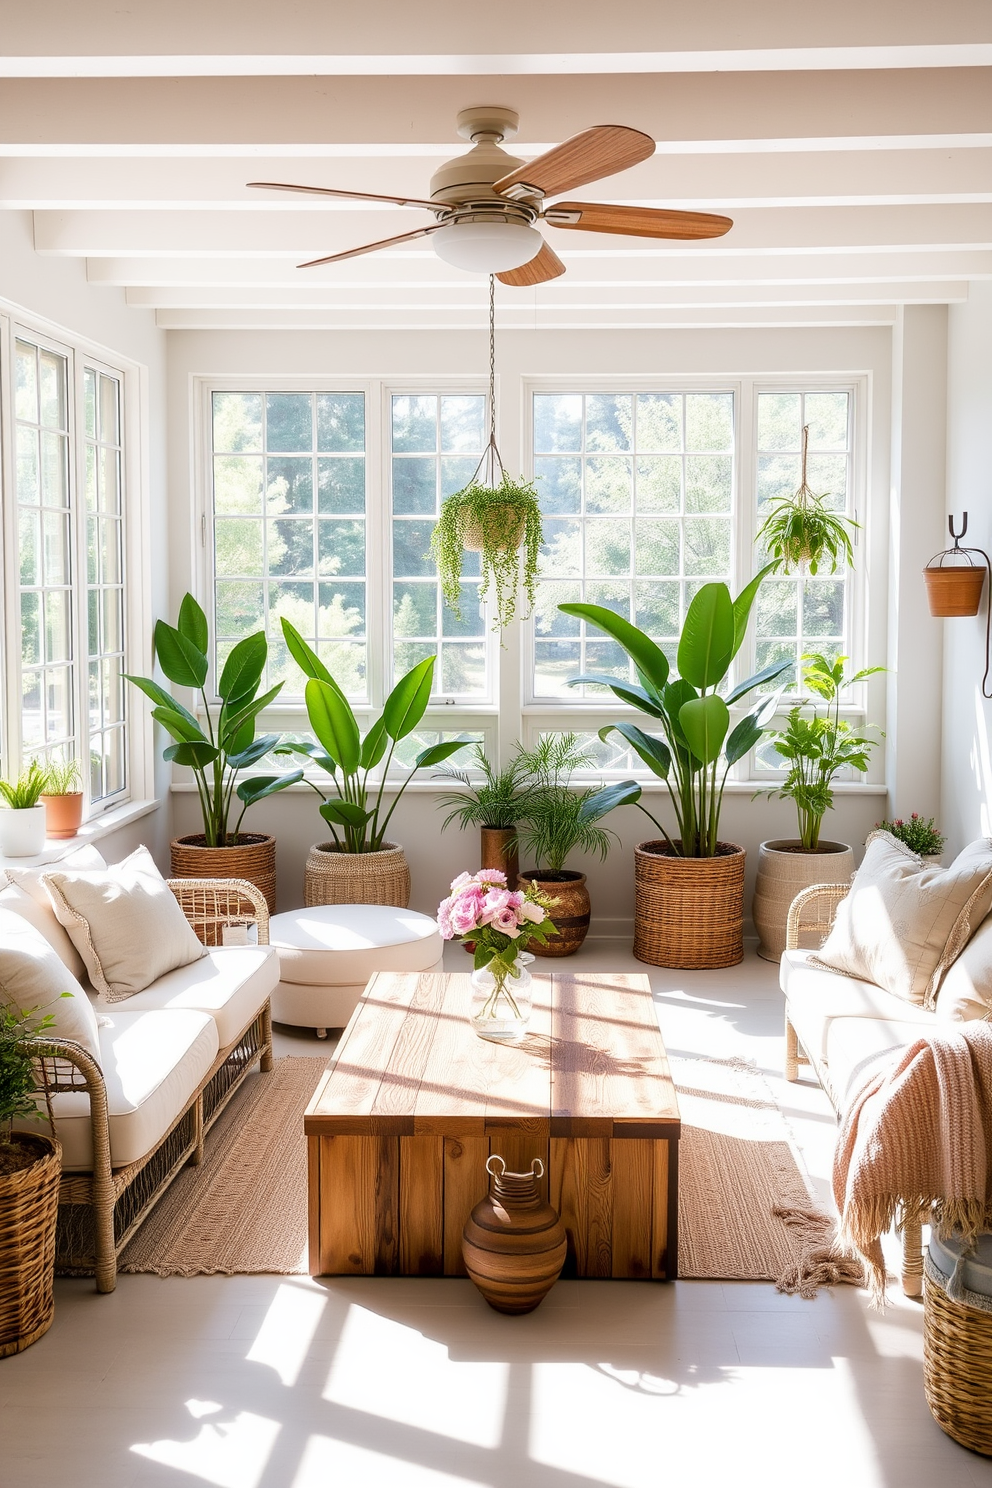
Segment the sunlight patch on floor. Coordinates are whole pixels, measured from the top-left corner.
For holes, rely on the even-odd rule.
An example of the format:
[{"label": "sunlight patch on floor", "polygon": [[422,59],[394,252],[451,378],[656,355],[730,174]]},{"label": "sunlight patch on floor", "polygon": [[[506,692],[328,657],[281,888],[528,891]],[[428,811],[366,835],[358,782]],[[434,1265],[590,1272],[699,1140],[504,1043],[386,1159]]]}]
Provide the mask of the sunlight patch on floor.
[{"label": "sunlight patch on floor", "polygon": [[[205,1422],[195,1438],[188,1441],[162,1440],[150,1443],[131,1445],[132,1452],[159,1464],[182,1471],[218,1488],[257,1488],[280,1430],[280,1423],[243,1410],[229,1420]],[[214,1403],[191,1400],[186,1405],[194,1419],[204,1415],[203,1407]]]},{"label": "sunlight patch on floor", "polygon": [[246,1357],[248,1361],[267,1365],[273,1368],[283,1385],[290,1387],[295,1384],[326,1305],[326,1299],[318,1290],[292,1283],[280,1284],[256,1338]]}]

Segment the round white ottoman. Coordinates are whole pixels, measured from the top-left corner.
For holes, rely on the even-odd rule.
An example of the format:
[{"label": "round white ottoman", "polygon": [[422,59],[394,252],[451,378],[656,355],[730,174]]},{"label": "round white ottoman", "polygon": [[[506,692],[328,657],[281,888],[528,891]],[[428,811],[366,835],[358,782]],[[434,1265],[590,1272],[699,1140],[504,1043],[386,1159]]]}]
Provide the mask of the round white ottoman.
[{"label": "round white ottoman", "polygon": [[328,1027],[342,1027],[348,1022],[370,977],[377,971],[424,971],[441,969],[443,946],[436,921],[415,911],[391,906],[342,904],[313,906],[280,913],[270,919],[269,940],[279,954],[280,980],[272,995],[272,1018],[278,1023],[315,1028],[318,1037],[324,1038]]}]

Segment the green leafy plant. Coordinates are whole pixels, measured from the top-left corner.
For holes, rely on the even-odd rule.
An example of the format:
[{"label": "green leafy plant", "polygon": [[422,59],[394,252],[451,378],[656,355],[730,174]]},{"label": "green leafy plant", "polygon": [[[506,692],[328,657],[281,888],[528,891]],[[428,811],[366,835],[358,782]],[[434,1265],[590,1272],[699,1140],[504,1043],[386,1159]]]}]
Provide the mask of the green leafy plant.
[{"label": "green leafy plant", "polygon": [[615,612],[596,605],[566,603],[558,608],[606,632],[623,648],[634,663],[638,684],[597,673],[570,679],[570,685],[589,684],[607,686],[617,698],[653,719],[660,733],[649,734],[632,722],[605,725],[599,732],[604,741],[614,730],[622,736],[651,771],[668,785],[677,825],[674,839],[643,804],[641,786],[633,779],[604,788],[613,805],[636,804],[651,820],[676,855],[692,858],[717,855],[720,813],[728,770],[756,745],[776,707],[777,695],[765,696],[731,729],[731,706],[762,685],[772,682],[790,666],[789,661],[771,664],[721,695],[732,663],[742,644],[754,601],[769,564],[732,600],[728,586],[720,581],[703,585],[690,602],[677,650],[678,679],[670,680],[670,664],[665,654],[650,637]]},{"label": "green leafy plant", "polygon": [[458,781],[465,790],[442,793],[437,797],[437,805],[448,812],[442,823],[442,830],[455,820],[462,829],[472,826],[508,829],[516,825],[521,807],[521,797],[526,777],[526,771],[519,754],[501,771],[495,770],[480,743],[474,746],[474,767],[482,772],[482,782],[475,781],[466,770],[446,769],[438,772],[434,778]]},{"label": "green leafy plant", "polygon": [[539,878],[548,878],[563,872],[567,858],[577,850],[596,854],[601,860],[605,858],[615,835],[595,823],[616,805],[613,788],[571,788],[572,773],[593,763],[591,752],[580,744],[576,733],[545,734],[530,751],[519,746],[515,762],[530,779],[519,805],[520,820],[518,834],[522,852],[534,858]]},{"label": "green leafy plant", "polygon": [[[154,650],[165,677],[176,686],[194,689],[200,693],[206,725],[204,730],[193,713],[150,677],[127,676],[155,704],[151,713],[176,742],[164,750],[164,758],[194,771],[207,847],[235,846],[247,807],[303,778],[302,769],[285,775],[262,775],[238,782],[238,775],[274,750],[280,735],[255,736],[256,718],[280,693],[282,682],[258,697],[268,646],[262,631],[240,640],[231,650],[216,686],[221,706],[212,711],[206,690],[209,639],[206,615],[189,592],[180,605],[177,628],[158,620],[154,630]],[[236,799],[242,806],[231,828],[230,821]]]},{"label": "green leafy plant", "polygon": [[814,576],[825,559],[830,559],[830,573],[836,572],[839,562],[853,564],[853,549],[848,529],[857,530],[859,525],[854,519],[834,513],[824,504],[829,494],[817,495],[807,484],[807,462],[809,425],[802,430],[802,464],[801,485],[793,495],[773,503],[756,535],[755,542],[763,546],[773,560],[772,567],[787,574],[794,568],[806,568]]},{"label": "green leafy plant", "polygon": [[787,762],[788,770],[784,784],[761,793],[793,800],[797,808],[800,839],[803,848],[814,851],[818,846],[823,817],[833,805],[832,781],[841,769],[851,768],[863,774],[869,767],[871,750],[879,740],[857,732],[840,715],[840,695],[843,689],[883,670],[880,666],[865,668],[846,678],[844,672],[845,656],[830,659],[818,653],[805,653],[802,660],[809,663],[802,671],[804,685],[828,706],[821,713],[814,704],[801,703],[790,710],[785,728],[771,737],[776,752]]},{"label": "green leafy plant", "polygon": [[47,769],[34,759],[26,771],[22,772],[15,782],[0,780],[0,794],[11,809],[20,810],[34,808],[39,802],[40,796],[45,792],[48,776]]},{"label": "green leafy plant", "polygon": [[944,851],[946,838],[936,827],[934,817],[924,819],[914,811],[908,819],[899,818],[877,822],[874,829],[887,831],[920,856],[938,856]]},{"label": "green leafy plant", "polygon": [[17,1119],[45,1120],[35,1103],[36,1085],[33,1061],[37,1056],[32,1049],[32,1041],[38,1041],[41,1035],[53,1026],[54,1018],[51,1014],[37,1018],[38,1008],[23,1012],[11,1003],[0,1003],[0,1147],[10,1143],[13,1121]]},{"label": "green leafy plant", "polygon": [[[307,677],[304,700],[316,743],[287,741],[275,752],[303,755],[331,776],[335,793],[330,801],[313,781],[307,781],[321,798],[320,813],[329,826],[337,849],[351,854],[381,851],[390,819],[410,780],[418,769],[438,765],[472,741],[466,739],[438,743],[419,752],[387,811],[384,801],[388,772],[397,743],[417,729],[430,699],[435,657],[426,658],[401,678],[387,698],[382,713],[362,739],[352,707],[324,664],[288,620],[281,620],[288,649]],[[368,777],[381,763],[383,767],[377,789]]]},{"label": "green leafy plant", "polygon": [[511,623],[516,609],[518,587],[523,586],[531,611],[535,603],[540,549],[543,542],[543,528],[537,494],[533,482],[515,481],[503,470],[498,485],[485,485],[474,478],[466,488],[444,499],[430,542],[444,598],[459,618],[463,553],[466,547],[480,550],[482,575],[479,596],[484,601],[491,589],[494,593],[496,614],[493,629],[503,629]]},{"label": "green leafy plant", "polygon": [[79,763],[74,757],[67,760],[56,759],[49,762],[45,772],[45,784],[43,794],[54,796],[75,794],[81,791],[81,772]]}]

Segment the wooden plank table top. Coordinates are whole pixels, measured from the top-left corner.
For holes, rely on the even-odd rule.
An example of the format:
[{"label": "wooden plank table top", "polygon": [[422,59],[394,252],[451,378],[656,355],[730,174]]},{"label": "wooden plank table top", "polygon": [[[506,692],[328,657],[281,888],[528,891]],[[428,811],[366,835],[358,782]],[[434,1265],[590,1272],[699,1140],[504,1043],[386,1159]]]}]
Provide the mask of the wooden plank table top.
[{"label": "wooden plank table top", "polygon": [[677,1098],[646,975],[555,971],[534,977],[534,1010],[527,1035],[517,1044],[499,1044],[478,1038],[468,1020],[471,981],[467,973],[380,973],[373,977],[307,1110],[304,1125],[307,1136],[436,1134],[470,1137],[520,1125],[553,1137],[611,1137],[677,1139],[681,1127]]}]

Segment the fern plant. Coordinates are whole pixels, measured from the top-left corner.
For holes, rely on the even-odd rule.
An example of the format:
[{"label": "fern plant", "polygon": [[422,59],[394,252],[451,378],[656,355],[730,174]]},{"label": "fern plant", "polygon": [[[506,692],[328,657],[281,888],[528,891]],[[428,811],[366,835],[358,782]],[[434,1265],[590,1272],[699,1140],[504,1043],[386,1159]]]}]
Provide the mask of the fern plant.
[{"label": "fern plant", "polygon": [[494,629],[504,629],[511,623],[516,611],[518,589],[522,587],[531,610],[535,604],[540,550],[544,537],[538,497],[533,483],[513,479],[503,470],[498,484],[488,485],[473,479],[469,485],[445,499],[431,538],[431,549],[445,601],[460,619],[463,554],[466,547],[480,551],[482,579],[478,595],[482,601],[492,592],[495,603]]},{"label": "fern plant", "polygon": [[46,791],[49,775],[48,770],[34,759],[28,768],[13,782],[0,780],[0,794],[11,809],[20,810],[33,808],[38,804],[40,796]]},{"label": "fern plant", "polygon": [[518,834],[522,850],[534,859],[538,878],[561,875],[568,857],[575,851],[589,852],[604,860],[616,835],[596,823],[617,804],[614,787],[573,789],[570,784],[572,773],[595,762],[590,751],[581,744],[576,733],[545,734],[530,751],[518,746],[516,761],[531,779],[520,806],[521,815]]},{"label": "fern plant", "polygon": [[515,826],[523,806],[526,770],[518,754],[503,770],[496,770],[488,759],[481,744],[474,746],[474,767],[484,775],[481,784],[474,780],[467,771],[450,768],[438,771],[433,778],[457,781],[465,788],[461,791],[450,791],[437,796],[438,805],[448,813],[442,823],[442,830],[455,820],[463,830],[471,826],[505,829]]},{"label": "fern plant", "polygon": [[67,760],[59,759],[51,761],[47,766],[44,792],[45,796],[58,796],[75,794],[81,791],[81,772],[79,763],[74,757]]}]

